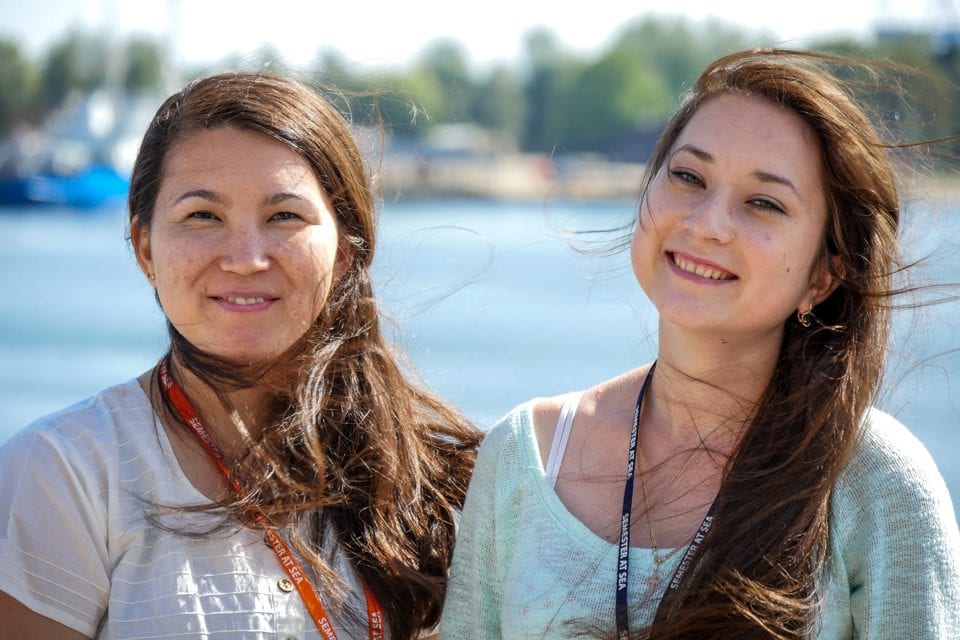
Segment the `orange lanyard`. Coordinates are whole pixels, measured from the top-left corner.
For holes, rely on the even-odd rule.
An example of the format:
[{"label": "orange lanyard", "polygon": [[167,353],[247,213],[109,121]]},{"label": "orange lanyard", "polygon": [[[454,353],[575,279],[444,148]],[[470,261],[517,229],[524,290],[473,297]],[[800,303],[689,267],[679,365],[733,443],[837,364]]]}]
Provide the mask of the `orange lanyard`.
[{"label": "orange lanyard", "polygon": [[[285,542],[259,511],[253,511],[253,515],[259,524],[265,531],[271,547],[283,567],[298,590],[306,607],[322,636],[327,640],[337,640],[337,636],[329,617],[315,589],[306,576],[299,562]],[[238,481],[232,476],[222,456],[189,400],[169,373],[165,359],[160,364],[160,376],[162,384],[171,402],[183,421],[187,424],[227,480],[239,496],[243,497],[244,492]],[[383,640],[385,636],[382,607],[365,583],[364,590],[367,607],[369,628],[368,640]]]}]

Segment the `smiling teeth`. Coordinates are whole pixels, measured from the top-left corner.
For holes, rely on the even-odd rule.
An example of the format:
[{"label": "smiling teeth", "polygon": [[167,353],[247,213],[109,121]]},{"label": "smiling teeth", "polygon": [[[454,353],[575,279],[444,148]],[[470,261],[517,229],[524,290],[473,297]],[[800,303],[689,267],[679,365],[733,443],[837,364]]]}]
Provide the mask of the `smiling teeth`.
[{"label": "smiling teeth", "polygon": [[680,269],[686,272],[691,273],[704,278],[716,280],[724,280],[729,277],[723,272],[698,264],[691,263],[686,261],[674,253],[673,261]]},{"label": "smiling teeth", "polygon": [[261,297],[246,298],[240,297],[227,297],[227,300],[232,303],[240,305],[251,305],[264,302],[265,298]]}]

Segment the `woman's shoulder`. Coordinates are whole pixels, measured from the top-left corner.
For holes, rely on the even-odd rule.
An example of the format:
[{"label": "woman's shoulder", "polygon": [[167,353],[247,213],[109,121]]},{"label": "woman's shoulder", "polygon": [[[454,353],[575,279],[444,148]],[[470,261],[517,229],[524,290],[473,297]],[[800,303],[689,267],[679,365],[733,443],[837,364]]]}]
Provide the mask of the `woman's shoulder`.
[{"label": "woman's shoulder", "polygon": [[[108,521],[131,514],[138,518],[143,508],[136,496],[152,490],[157,483],[158,456],[150,451],[161,449],[138,421],[149,413],[149,402],[135,380],[103,390],[92,397],[37,420],[9,439],[0,449],[0,535],[0,549],[15,536],[23,549],[30,548],[30,541],[40,535],[56,540],[58,535],[75,536],[77,540],[100,540],[106,530]],[[36,509],[39,500],[44,509]],[[125,523],[117,530],[126,530]]]},{"label": "woman's shoulder", "polygon": [[834,495],[834,516],[841,520],[859,514],[855,519],[860,521],[870,513],[879,518],[888,518],[891,512],[903,512],[917,518],[934,519],[956,522],[952,503],[946,484],[931,455],[917,437],[894,416],[873,407],[862,420],[854,452],[838,479]]},{"label": "woman's shoulder", "polygon": [[828,589],[827,616],[838,629],[849,628],[851,614],[863,624],[866,637],[943,637],[944,631],[955,629],[955,613],[960,602],[960,532],[946,485],[925,447],[897,418],[875,408],[864,417],[854,453],[836,483],[830,506],[831,574],[835,590]]},{"label": "woman's shoulder", "polygon": [[38,419],[7,440],[0,448],[0,460],[9,461],[44,455],[54,455],[75,460],[78,464],[93,463],[110,455],[115,455],[121,443],[135,441],[142,433],[142,428],[137,428],[152,416],[152,408],[137,380],[133,379],[104,389],[95,395]]},{"label": "woman's shoulder", "polygon": [[599,414],[613,410],[619,410],[623,397],[630,397],[628,404],[632,405],[637,386],[649,370],[650,364],[640,368],[632,370],[588,388],[548,397],[536,398],[521,406],[526,408],[525,418],[529,421],[529,427],[535,439],[541,460],[546,462],[556,432],[561,422],[561,414],[566,410],[570,412],[571,424],[575,416],[586,422],[594,422]]},{"label": "woman's shoulder", "polygon": [[[516,406],[503,416],[488,430],[483,439],[478,456],[474,477],[489,475],[495,476],[500,481],[506,481],[524,469],[542,469],[541,454],[544,420],[550,420],[551,415],[558,415],[564,396],[536,397]],[[549,430],[551,435],[555,422],[554,417]],[[550,445],[549,439],[546,444]]]},{"label": "woman's shoulder", "polygon": [[874,479],[880,477],[899,476],[903,479],[921,479],[930,475],[940,477],[932,457],[920,440],[901,422],[893,416],[877,408],[871,408],[865,416],[860,426],[857,443],[850,461],[844,474],[848,479]]},{"label": "woman's shoulder", "polygon": [[480,449],[479,456],[489,456],[506,448],[515,449],[521,447],[533,430],[533,413],[538,399],[534,398],[516,406],[500,418],[494,424],[485,434]]},{"label": "woman's shoulder", "polygon": [[565,404],[570,403],[578,404],[585,391],[574,391],[553,396],[535,397],[515,407],[497,422],[486,435],[482,448],[500,450],[506,447],[515,450],[522,451],[528,456],[537,455],[542,460],[546,460],[546,452],[550,447],[559,418]]}]

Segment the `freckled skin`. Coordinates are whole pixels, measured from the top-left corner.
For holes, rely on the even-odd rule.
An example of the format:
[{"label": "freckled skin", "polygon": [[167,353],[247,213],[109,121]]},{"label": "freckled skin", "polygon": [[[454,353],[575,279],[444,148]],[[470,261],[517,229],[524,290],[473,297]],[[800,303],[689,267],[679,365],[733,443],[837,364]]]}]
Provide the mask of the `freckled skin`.
[{"label": "freckled skin", "polygon": [[[830,292],[832,283],[824,265],[818,263],[827,214],[820,151],[814,133],[797,116],[761,99],[729,94],[704,103],[680,134],[663,167],[651,182],[632,243],[631,259],[637,280],[660,313],[661,323],[688,331],[721,333],[725,340],[768,340],[778,345],[785,320],[797,310],[818,303]],[[733,276],[723,280],[699,278],[678,268],[671,256],[679,252],[687,262],[702,263]]]},{"label": "freckled skin", "polygon": [[265,362],[299,340],[323,309],[338,268],[339,234],[335,217],[308,161],[284,145],[260,134],[228,127],[197,132],[174,145],[168,155],[150,230],[132,226],[137,257],[145,272],[155,274],[155,285],[164,310],[171,323],[194,345],[222,357],[241,362]]}]

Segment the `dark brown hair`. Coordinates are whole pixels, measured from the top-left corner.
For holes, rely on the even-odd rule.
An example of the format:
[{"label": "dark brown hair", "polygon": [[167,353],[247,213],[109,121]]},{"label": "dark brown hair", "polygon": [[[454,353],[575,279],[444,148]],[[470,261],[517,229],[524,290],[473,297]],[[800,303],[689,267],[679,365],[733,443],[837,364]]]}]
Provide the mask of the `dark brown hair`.
[{"label": "dark brown hair", "polygon": [[807,329],[793,317],[787,320],[781,350],[774,374],[727,465],[717,500],[714,525],[703,544],[696,563],[667,602],[664,617],[639,635],[655,638],[800,638],[810,635],[816,620],[818,579],[829,558],[828,521],[831,492],[856,443],[859,425],[877,392],[885,362],[892,281],[897,262],[898,196],[889,149],[861,108],[828,67],[840,64],[869,69],[856,61],[831,56],[780,50],[752,50],[721,57],[706,68],[667,126],[649,161],[642,191],[644,201],[651,180],[660,171],[681,132],[702,105],[720,95],[733,93],[761,99],[795,114],[811,128],[819,142],[829,213],[820,256],[839,284],[834,292],[814,310],[818,320]]},{"label": "dark brown hair", "polygon": [[326,532],[331,531],[361,577],[382,603],[393,638],[408,638],[439,620],[454,535],[454,514],[461,506],[481,434],[458,412],[414,382],[383,335],[370,275],[376,237],[375,201],[362,154],[355,143],[346,120],[318,92],[290,78],[262,73],[226,73],[197,80],[166,100],[150,124],[134,167],[129,196],[130,221],[148,233],[167,155],[174,144],[199,131],[227,127],[256,132],[281,142],[309,161],[335,212],[342,241],[350,247],[350,264],[334,286],[325,308],[305,335],[276,362],[247,366],[222,360],[193,346],[168,322],[171,358],[220,392],[257,384],[268,384],[273,398],[262,420],[261,434],[244,458],[232,466],[249,496],[219,504],[238,518],[253,505],[281,527],[302,556],[317,570],[322,586],[335,590],[339,583],[320,548]]}]

